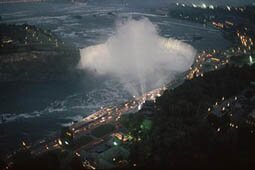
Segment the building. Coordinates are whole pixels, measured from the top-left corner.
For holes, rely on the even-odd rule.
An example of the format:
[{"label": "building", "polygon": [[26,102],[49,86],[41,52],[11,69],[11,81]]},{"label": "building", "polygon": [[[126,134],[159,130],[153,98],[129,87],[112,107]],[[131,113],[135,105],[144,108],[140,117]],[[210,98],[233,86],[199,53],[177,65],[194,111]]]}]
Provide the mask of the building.
[{"label": "building", "polygon": [[[252,130],[255,126],[255,91],[254,87],[249,87],[242,91],[239,95],[226,100],[222,97],[222,101],[218,102],[215,103],[213,107],[208,109],[209,113],[210,113],[207,118],[208,118],[209,123],[219,131],[223,129],[232,128],[238,129],[238,128],[242,126],[247,128],[248,126],[248,129],[252,128]],[[255,133],[255,128],[254,131]]]}]

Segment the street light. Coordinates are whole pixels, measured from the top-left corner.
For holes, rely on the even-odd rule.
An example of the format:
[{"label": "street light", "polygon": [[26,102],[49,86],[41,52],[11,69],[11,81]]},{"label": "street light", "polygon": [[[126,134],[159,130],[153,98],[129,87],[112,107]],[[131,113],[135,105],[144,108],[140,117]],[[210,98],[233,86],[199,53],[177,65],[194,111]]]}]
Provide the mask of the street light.
[{"label": "street light", "polygon": [[115,140],[113,143],[114,146],[117,146],[118,144]]}]

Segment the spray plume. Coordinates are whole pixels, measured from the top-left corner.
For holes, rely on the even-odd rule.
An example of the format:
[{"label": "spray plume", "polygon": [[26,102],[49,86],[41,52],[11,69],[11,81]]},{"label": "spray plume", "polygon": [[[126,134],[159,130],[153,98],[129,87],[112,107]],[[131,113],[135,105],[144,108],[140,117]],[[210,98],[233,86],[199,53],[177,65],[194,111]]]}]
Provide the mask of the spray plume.
[{"label": "spray plume", "polygon": [[189,69],[193,62],[196,51],[189,45],[177,40],[160,37],[157,31],[157,27],[147,19],[145,18],[139,20],[129,19],[118,23],[116,29],[116,33],[108,39],[105,43],[84,48],[80,50],[81,57],[79,65],[80,68],[94,71],[98,74],[103,75],[110,75],[118,78],[118,79],[127,89],[132,95],[138,95],[154,88],[159,87],[165,83],[167,83],[173,79],[176,75]]}]

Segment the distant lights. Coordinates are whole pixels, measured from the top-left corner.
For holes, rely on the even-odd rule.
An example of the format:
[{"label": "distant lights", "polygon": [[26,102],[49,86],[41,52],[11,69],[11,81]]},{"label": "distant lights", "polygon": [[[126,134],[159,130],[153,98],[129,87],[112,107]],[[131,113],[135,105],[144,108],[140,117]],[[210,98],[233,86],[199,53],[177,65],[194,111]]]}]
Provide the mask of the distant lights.
[{"label": "distant lights", "polygon": [[213,5],[209,5],[210,10],[211,9],[214,9],[214,6]]},{"label": "distant lights", "polygon": [[251,64],[253,64],[253,60],[252,56],[249,56],[250,65]]},{"label": "distant lights", "polygon": [[58,140],[58,144],[61,145],[63,144],[61,140],[59,138]]},{"label": "distant lights", "polygon": [[201,6],[201,8],[205,8],[203,9],[207,8],[206,4],[204,2]]},{"label": "distant lights", "polygon": [[69,142],[68,141],[64,141],[65,144],[68,145],[69,145]]},{"label": "distant lights", "polygon": [[231,11],[231,7],[229,6],[227,6],[227,10],[230,11]]},{"label": "distant lights", "polygon": [[22,142],[22,145],[25,146],[26,146],[26,144],[23,140]]},{"label": "distant lights", "polygon": [[191,5],[195,8],[197,8],[197,5],[193,4]]},{"label": "distant lights", "polygon": [[239,127],[239,126],[232,123],[228,124],[230,125],[230,127],[238,129]]},{"label": "distant lights", "polygon": [[141,110],[142,108],[142,104],[139,104],[138,106],[138,110]]}]

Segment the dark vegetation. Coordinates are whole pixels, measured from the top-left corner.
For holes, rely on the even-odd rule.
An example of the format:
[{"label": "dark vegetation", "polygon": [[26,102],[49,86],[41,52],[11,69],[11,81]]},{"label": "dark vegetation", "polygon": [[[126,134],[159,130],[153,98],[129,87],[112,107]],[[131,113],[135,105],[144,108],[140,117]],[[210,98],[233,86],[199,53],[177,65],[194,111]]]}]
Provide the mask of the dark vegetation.
[{"label": "dark vegetation", "polygon": [[18,81],[22,80],[29,81],[62,80],[68,79],[74,71],[76,66],[79,60],[79,51],[73,47],[69,44],[64,44],[58,37],[48,30],[44,30],[40,28],[33,26],[25,24],[21,25],[14,25],[0,24],[0,81]]},{"label": "dark vegetation", "polygon": [[24,152],[17,153],[13,159],[14,164],[13,169],[22,170],[31,169],[36,169],[41,170],[45,169],[50,170],[56,170],[60,168],[60,162],[56,153],[57,152],[52,152],[46,153],[40,156],[35,158],[31,156],[29,152],[22,151]]},{"label": "dark vegetation", "polygon": [[[207,73],[204,78],[198,78],[186,81],[180,86],[173,90],[166,91],[156,102],[157,109],[152,119],[153,123],[153,127],[149,135],[143,135],[141,142],[135,142],[132,146],[130,159],[140,168],[189,168],[245,168],[254,166],[255,148],[253,144],[255,141],[255,136],[248,134],[241,128],[235,131],[228,131],[219,133],[208,124],[207,117],[207,108],[212,105],[215,101],[219,100],[224,96],[227,98],[239,93],[245,88],[249,86],[251,81],[255,81],[255,65],[251,67],[245,66],[242,68],[227,67],[221,70]],[[140,129],[137,125],[136,129]],[[138,121],[140,119],[138,114]]]},{"label": "dark vegetation", "polygon": [[85,145],[92,141],[94,139],[90,136],[83,136],[79,138],[75,143],[76,146],[80,146]]},{"label": "dark vegetation", "polygon": [[[29,152],[25,151],[21,151],[14,156],[13,159],[13,166],[8,169],[17,170],[77,170],[81,169],[85,170],[82,164],[81,158],[71,154],[67,152],[63,152],[60,150],[50,151],[36,157],[32,156]],[[0,166],[1,169],[4,166]]]},{"label": "dark vegetation", "polygon": [[104,137],[102,136],[106,135],[111,132],[115,129],[114,125],[110,124],[107,124],[100,126],[96,128],[93,130],[92,130],[91,134],[94,136],[99,138],[100,137]]}]

